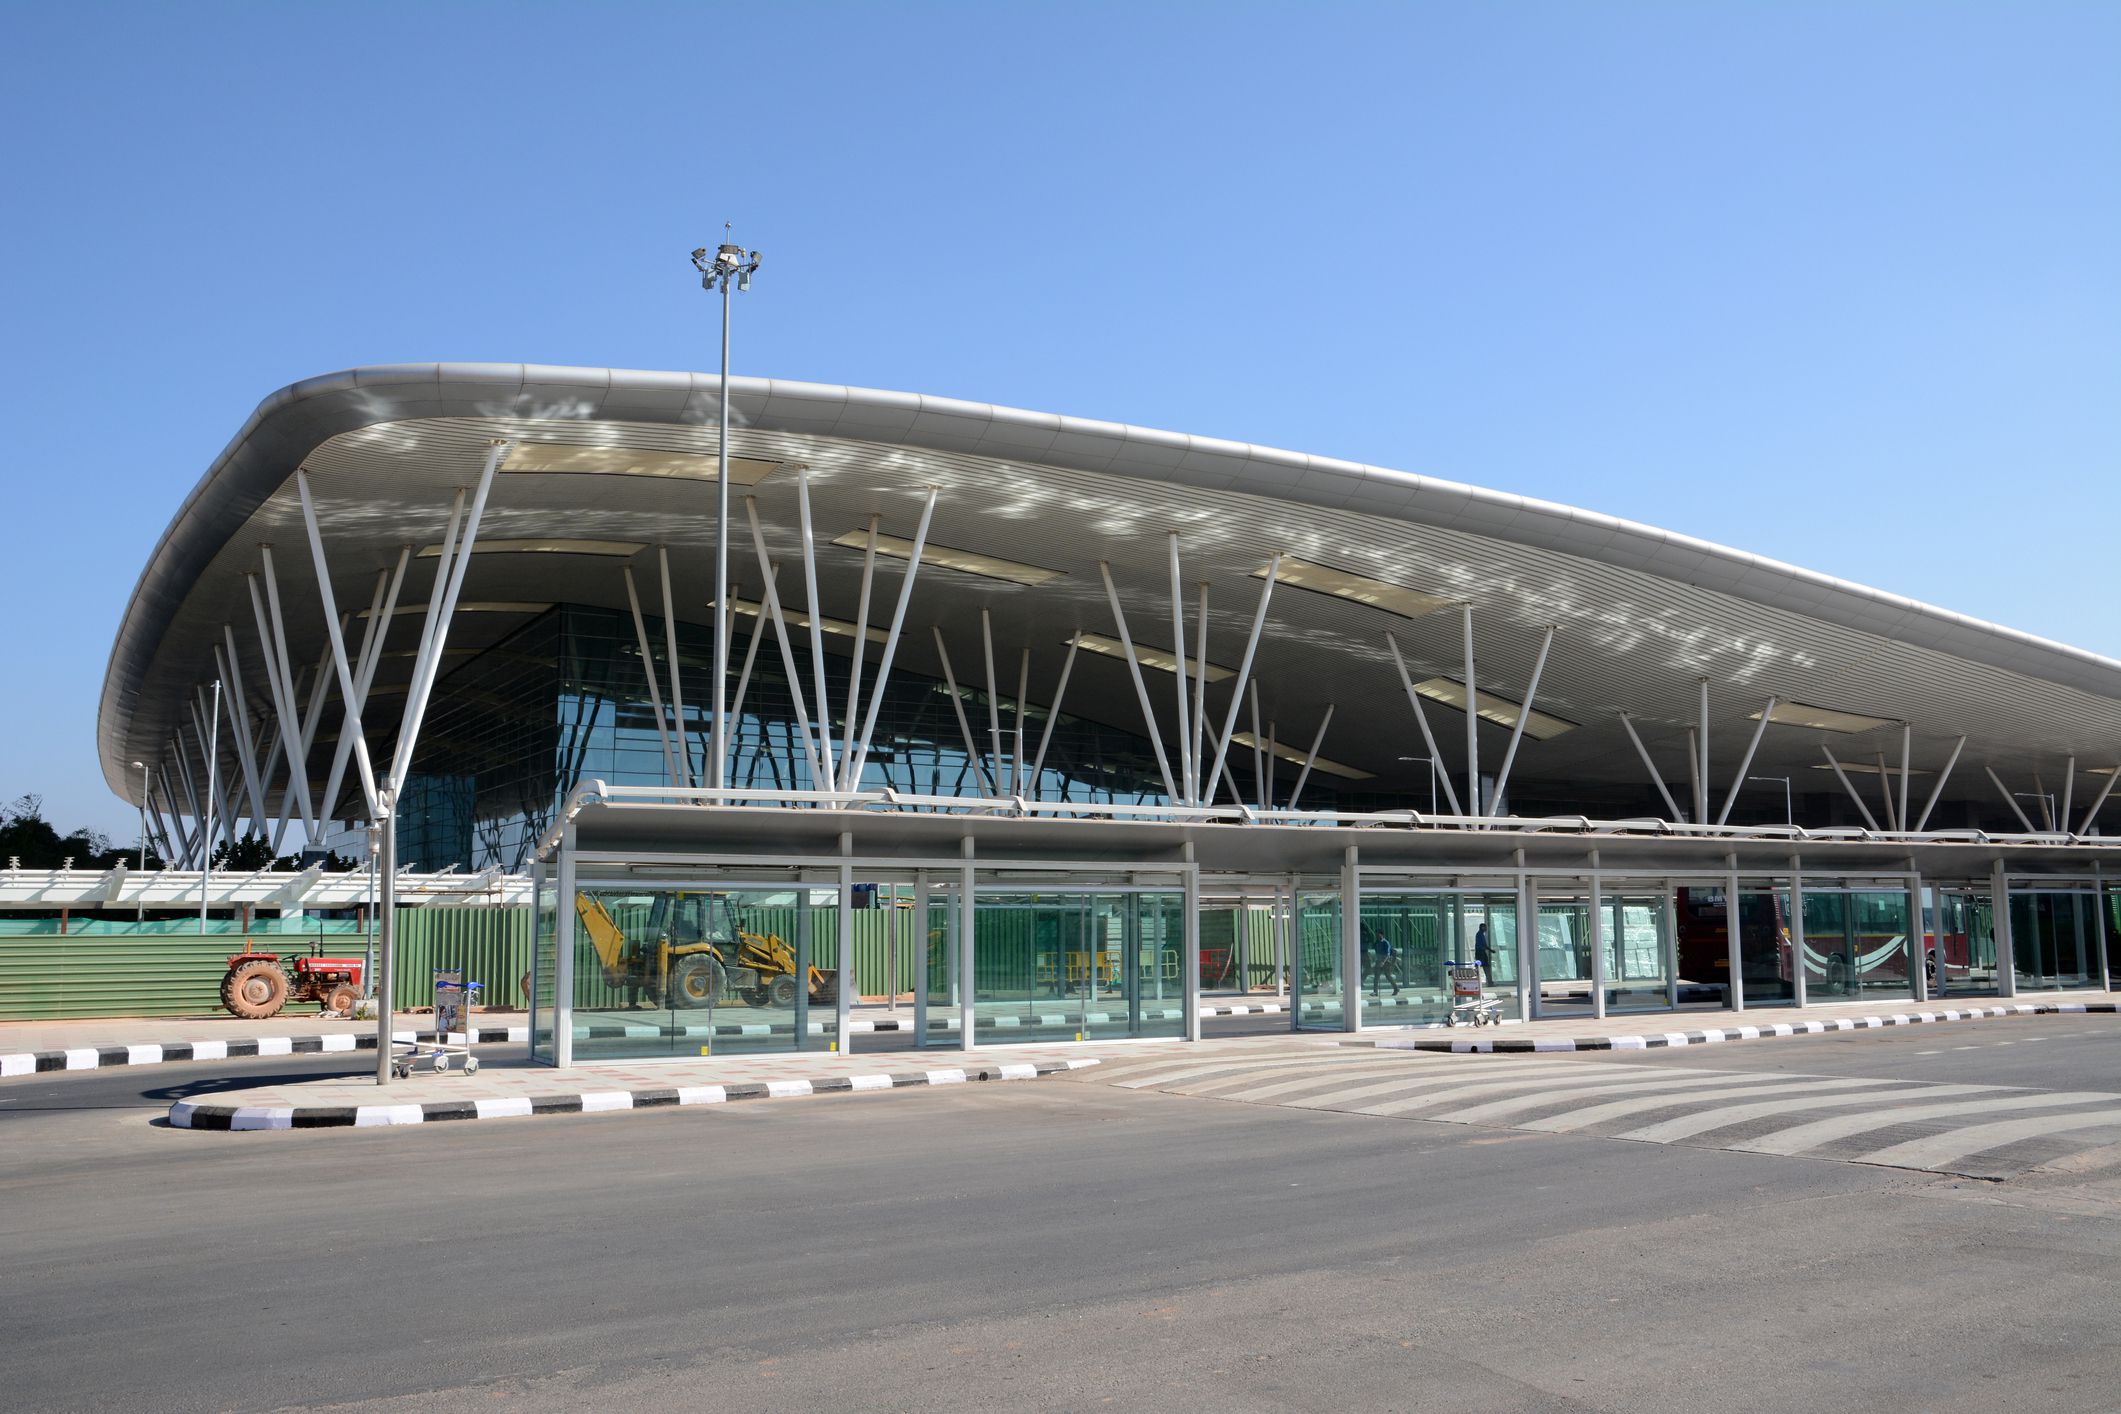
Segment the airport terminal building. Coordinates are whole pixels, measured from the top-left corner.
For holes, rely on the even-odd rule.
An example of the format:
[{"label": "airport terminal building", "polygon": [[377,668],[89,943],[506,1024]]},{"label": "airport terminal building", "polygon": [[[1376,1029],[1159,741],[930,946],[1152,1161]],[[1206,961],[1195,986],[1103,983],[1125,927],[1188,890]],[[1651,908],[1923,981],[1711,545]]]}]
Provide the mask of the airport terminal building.
[{"label": "airport terminal building", "polygon": [[2114,921],[2109,801],[2121,762],[2121,662],[1707,542],[1592,513],[1405,472],[1201,437],[903,393],[734,378],[724,447],[719,380],[707,375],[516,365],[423,364],[356,369],[296,384],[266,399],[184,501],[141,576],[113,647],[97,729],[106,779],[147,812],[157,852],[182,868],[246,833],[365,858],[372,836],[394,836],[386,867],[521,883],[535,1053],[545,1060],[777,1049],[1197,1036],[1230,1013],[1283,1012],[1297,1028],[1435,1025],[1450,1013],[1452,969],[1475,967],[1507,1017],[1581,1016],[2104,988]]}]

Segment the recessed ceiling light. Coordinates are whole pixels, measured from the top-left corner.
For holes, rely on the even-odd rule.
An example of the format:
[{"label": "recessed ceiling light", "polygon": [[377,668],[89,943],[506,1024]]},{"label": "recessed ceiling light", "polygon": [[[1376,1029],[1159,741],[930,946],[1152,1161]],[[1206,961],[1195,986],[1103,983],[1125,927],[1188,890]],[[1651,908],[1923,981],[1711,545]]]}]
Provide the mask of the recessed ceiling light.
[{"label": "recessed ceiling light", "polygon": [[[1327,774],[1351,780],[1374,780],[1374,774],[1320,756],[1312,762],[1314,769]],[[1287,742],[1274,741],[1270,753],[1278,758],[1302,766],[1307,759],[1307,753]],[[1250,732],[1236,732],[1231,739],[1232,745],[1250,749],[1255,743],[1255,739]]]},{"label": "recessed ceiling light", "polygon": [[[1478,718],[1498,725],[1514,728],[1524,708],[1519,703],[1481,689],[1477,694]],[[1463,711],[1466,697],[1464,684],[1454,679],[1437,677],[1415,684],[1415,691],[1425,697]],[[1527,714],[1524,734],[1536,740],[1548,740],[1573,729],[1576,724],[1533,708]]]},{"label": "recessed ceiling light", "polygon": [[[1136,660],[1144,667],[1170,672],[1177,671],[1178,659],[1171,651],[1146,645],[1136,640],[1133,646]],[[1124,645],[1117,639],[1091,633],[1074,635],[1073,641],[1087,651],[1124,660],[1126,653]],[[1209,662],[1205,669],[1206,681],[1219,682],[1234,676],[1234,670]],[[1197,665],[1189,661],[1186,668],[1189,679],[1197,673]]]},{"label": "recessed ceiling light", "polygon": [[[1065,576],[1064,572],[937,544],[930,540],[922,548],[922,567],[931,565],[988,578],[1029,586],[1037,586]],[[911,540],[879,533],[876,539],[877,553],[901,559],[911,559],[913,544]],[[865,528],[849,531],[835,538],[834,545],[867,550],[868,532]]]},{"label": "recessed ceiling light", "polygon": [[[515,443],[500,469],[504,473],[533,474],[591,474],[714,481],[718,479],[718,459],[716,455],[620,447],[599,447],[538,443]],[[732,485],[755,485],[780,468],[780,462],[731,456],[730,477]]]},{"label": "recessed ceiling light", "polygon": [[[824,632],[852,638],[857,632],[855,624],[849,621],[826,617],[816,621]],[[791,627],[809,628],[813,621],[809,614],[795,610],[784,603],[781,607],[781,618]],[[763,603],[738,598],[730,601],[737,614],[756,617],[763,612]],[[867,641],[880,644],[888,641],[888,631],[871,626],[865,630]]]},{"label": "recessed ceiling light", "polygon": [[[532,538],[524,539],[481,540],[474,543],[473,553],[550,553],[629,558],[645,548],[644,543],[582,539]],[[417,558],[438,558],[442,547],[437,544],[422,547]]]},{"label": "recessed ceiling light", "polygon": [[[1876,775],[1881,773],[1881,769],[1878,765],[1844,760],[1840,762],[1840,769],[1846,773]],[[1902,774],[1900,766],[1890,764],[1883,768],[1883,774],[1896,777]],[[1913,768],[1906,773],[1911,776],[1929,775],[1933,772],[1920,768]],[[1812,766],[1813,770],[1830,771],[1834,769],[1833,764],[1819,763]]]},{"label": "recessed ceiling light", "polygon": [[[539,613],[554,607],[551,603],[507,601],[461,601],[454,608],[457,613]],[[400,605],[393,610],[393,617],[427,613],[427,605]],[[361,609],[355,617],[364,619],[371,616],[371,610]]]},{"label": "recessed ceiling light", "polygon": [[[1326,566],[1284,557],[1276,573],[1276,582],[1374,607],[1410,619],[1424,617],[1457,601]],[[1252,578],[1265,578],[1266,567],[1253,572]]]},{"label": "recessed ceiling light", "polygon": [[[1794,702],[1777,702],[1769,718],[1774,723],[1847,734],[1858,734],[1894,724],[1894,720]],[[1759,720],[1761,713],[1757,710],[1748,714],[1747,720]]]}]

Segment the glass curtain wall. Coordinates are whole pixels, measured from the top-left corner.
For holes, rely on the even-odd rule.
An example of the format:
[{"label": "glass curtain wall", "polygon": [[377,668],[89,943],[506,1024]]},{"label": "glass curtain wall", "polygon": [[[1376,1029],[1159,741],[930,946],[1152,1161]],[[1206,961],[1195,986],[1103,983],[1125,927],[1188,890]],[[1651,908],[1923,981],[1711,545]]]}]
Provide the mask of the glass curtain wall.
[{"label": "glass curtain wall", "polygon": [[531,1055],[537,1060],[555,1064],[557,1058],[554,1049],[555,1006],[556,924],[557,887],[549,869],[541,866],[535,874],[536,896],[533,912],[533,932],[530,969]]},{"label": "glass curtain wall", "polygon": [[1177,890],[1099,889],[1028,890],[981,887],[976,895],[973,982],[979,1040],[1001,1042],[1184,1036],[1184,894]]},{"label": "glass curtain wall", "polygon": [[1451,1009],[1452,996],[1447,967],[1454,963],[1482,965],[1484,992],[1490,998],[1514,999],[1516,992],[1516,898],[1512,891],[1445,890],[1433,892],[1364,891],[1361,908],[1364,1023],[1418,1025],[1439,1023]]},{"label": "glass curtain wall", "polygon": [[[1602,885],[1598,903],[1608,1012],[1669,1009],[1676,1004],[1673,947],[1673,906],[1671,896],[1659,882],[1614,879]],[[1542,1015],[1583,1015],[1592,1010],[1595,983],[1589,893],[1576,884],[1558,893],[1545,884],[1540,898],[1538,943]]]},{"label": "glass curtain wall", "polygon": [[2074,989],[2103,985],[2099,956],[2101,916],[2098,894],[2091,888],[2025,889],[2013,887],[2010,892],[2010,920],[2017,986],[2022,990]]},{"label": "glass curtain wall", "polygon": [[1933,892],[1931,950],[1936,961],[1928,980],[1932,1001],[1955,996],[1995,995],[2000,991],[1995,944],[1992,900],[1985,886],[1978,889],[1940,887]]},{"label": "glass curtain wall", "polygon": [[837,957],[837,889],[650,887],[591,884],[578,889],[573,957],[573,1052],[577,1060],[827,1050],[837,1046],[837,987],[843,981]]},{"label": "glass curtain wall", "polygon": [[1291,1005],[1293,1025],[1300,1029],[1339,1030],[1343,1023],[1343,989],[1341,937],[1342,897],[1339,889],[1298,889],[1296,893],[1291,966]]},{"label": "glass curtain wall", "polygon": [[1805,965],[1808,1003],[1877,997],[1911,998],[1909,897],[1907,889],[1874,886],[1812,887],[1808,882],[1804,892]]}]

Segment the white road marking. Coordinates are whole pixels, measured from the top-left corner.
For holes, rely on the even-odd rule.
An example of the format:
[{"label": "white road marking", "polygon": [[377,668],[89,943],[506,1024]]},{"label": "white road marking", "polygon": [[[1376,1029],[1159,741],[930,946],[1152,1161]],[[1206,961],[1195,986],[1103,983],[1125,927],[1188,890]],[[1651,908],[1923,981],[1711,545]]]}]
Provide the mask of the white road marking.
[{"label": "white road marking", "polygon": [[[1738,1073],[1660,1072],[1653,1075],[1638,1069],[1597,1086],[1571,1085],[1564,1087],[1544,1085],[1531,1079],[1512,1087],[1514,1095],[1503,1100],[1422,1116],[1430,1119],[1465,1124],[1509,1123],[1505,1116],[1580,1098],[1601,1098],[1608,1094],[1649,1089],[1679,1093],[1681,1098],[1699,1088],[1738,1084],[1766,1084],[1780,1077],[1769,1075],[1747,1077]],[[1390,1115],[1431,1108],[1439,1102],[1452,1103],[1459,1097],[1447,1093],[1365,1108],[1363,1114]]]},{"label": "white road marking", "polygon": [[1599,1105],[1555,1116],[1527,1121],[1516,1127],[1547,1132],[1570,1132],[1591,1127],[1602,1122],[1679,1104],[1730,1098],[1749,1098],[1754,1095],[1799,1091],[1810,1093],[1831,1089],[1850,1089],[1878,1083],[1864,1080],[1822,1080],[1807,1078],[1800,1081],[1727,1088],[1683,1094],[1662,1093]]},{"label": "white road marking", "polygon": [[2066,1092],[2047,1094],[2020,1092],[1998,1098],[1898,1107],[1878,1112],[1821,1120],[1726,1146],[1734,1150],[1784,1155],[1792,1155],[1871,1130],[1907,1123],[2004,1110],[2054,1108],[2093,1103],[2113,1103],[2112,1093]]},{"label": "white road marking", "polygon": [[1861,1162],[1908,1168],[1934,1169],[1943,1167],[1968,1156],[2023,1140],[2056,1133],[2108,1126],[2121,1127],[2121,1110],[2107,1110],[2099,1113],[2032,1118],[1977,1125],[1902,1143],[1859,1157]]},{"label": "white road marking", "polygon": [[1722,1106],[1697,1114],[1683,1116],[1609,1137],[1649,1142],[1672,1143],[1721,1128],[1777,1114],[1866,1103],[1899,1097],[1922,1098],[1948,1094],[1993,1093],[1997,1087],[1970,1085],[1919,1085],[1912,1082],[1878,1081],[1878,1085],[1900,1087],[1871,1094],[1841,1092],[1823,1096],[1802,1096],[1758,1103]]}]

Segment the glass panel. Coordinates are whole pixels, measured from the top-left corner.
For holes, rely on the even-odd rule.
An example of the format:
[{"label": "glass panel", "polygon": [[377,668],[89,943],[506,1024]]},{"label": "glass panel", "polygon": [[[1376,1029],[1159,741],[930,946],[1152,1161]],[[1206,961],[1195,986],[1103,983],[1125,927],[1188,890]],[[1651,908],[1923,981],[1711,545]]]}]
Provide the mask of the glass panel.
[{"label": "glass panel", "polygon": [[2086,987],[2098,983],[2097,901],[2091,890],[2013,890],[2010,895],[2011,929],[2019,988],[2029,990]]},{"label": "glass panel", "polygon": [[977,899],[974,996],[980,1040],[1006,1042],[1184,1035],[1185,1026],[1183,987],[1183,893],[1172,891],[1005,893],[981,891]]},{"label": "glass panel", "polygon": [[926,919],[923,977],[927,1006],[927,1046],[955,1048],[959,1045],[959,1002],[956,967],[958,907],[955,888],[933,888]]},{"label": "glass panel", "polygon": [[[1680,1004],[1729,1005],[1729,924],[1725,886],[1692,886],[1678,888],[1675,901]],[[1742,881],[1738,899],[1739,961],[1747,1006],[1794,1005],[1796,980],[1790,963],[1786,892]]]},{"label": "glass panel", "polygon": [[1606,957],[1608,1011],[1667,1009],[1672,1005],[1671,978],[1667,944],[1667,899],[1661,895],[1618,892],[1601,896],[1601,916],[1604,928],[1603,945]]},{"label": "glass panel", "polygon": [[1909,972],[1908,893],[1900,889],[1840,890],[1804,890],[1805,964],[1807,971],[1807,1001],[1824,1002],[1874,996],[1909,998],[1912,994]]},{"label": "glass panel", "polygon": [[555,1003],[554,985],[557,890],[554,881],[541,871],[537,878],[537,898],[533,913],[533,934],[531,968],[531,1054],[534,1059],[550,1063],[557,1061],[553,1048]]},{"label": "glass panel", "polygon": [[1796,1004],[1795,975],[1791,960],[1786,890],[1747,886],[1741,881],[1739,912],[1740,965],[1745,1003],[1750,1008]]},{"label": "glass panel", "polygon": [[1336,1030],[1342,1026],[1341,897],[1338,891],[1298,893],[1296,897],[1295,959],[1292,969],[1292,1007],[1298,1028]]},{"label": "glass panel", "polygon": [[1487,1000],[1504,999],[1503,1015],[1515,1014],[1515,896],[1511,893],[1444,892],[1364,894],[1361,917],[1365,1025],[1421,1025],[1442,1022],[1453,1008],[1447,968],[1451,963],[1480,963],[1484,972],[1483,994]]},{"label": "glass panel", "polygon": [[1592,969],[1589,948],[1589,915],[1586,901],[1543,899],[1538,903],[1536,940],[1542,1014],[1578,1014],[1589,1009]]},{"label": "glass panel", "polygon": [[574,1055],[581,1059],[826,1050],[837,1042],[837,890],[695,889],[622,889],[592,886],[578,891],[574,967]]},{"label": "glass panel", "polygon": [[1999,991],[1991,900],[1985,891],[1944,890],[1935,895],[1934,936],[1931,945],[1930,993],[1933,999],[1970,995],[1994,995]]}]

